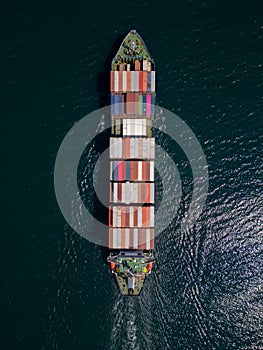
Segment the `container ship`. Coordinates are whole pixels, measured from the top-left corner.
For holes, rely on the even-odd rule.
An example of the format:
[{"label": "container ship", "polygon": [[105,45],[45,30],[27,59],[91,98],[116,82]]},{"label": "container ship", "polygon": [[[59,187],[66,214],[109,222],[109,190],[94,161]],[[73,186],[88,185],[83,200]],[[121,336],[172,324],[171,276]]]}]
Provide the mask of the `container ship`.
[{"label": "container ship", "polygon": [[111,271],[116,277],[117,283],[123,296],[139,296],[142,289],[147,275],[151,273],[154,257],[153,253],[154,245],[154,174],[155,142],[152,125],[154,114],[155,92],[155,64],[143,40],[135,30],[131,30],[124,39],[112,61],[110,76],[111,108],[110,166],[110,193],[108,247],[110,251],[107,260],[110,264]]}]

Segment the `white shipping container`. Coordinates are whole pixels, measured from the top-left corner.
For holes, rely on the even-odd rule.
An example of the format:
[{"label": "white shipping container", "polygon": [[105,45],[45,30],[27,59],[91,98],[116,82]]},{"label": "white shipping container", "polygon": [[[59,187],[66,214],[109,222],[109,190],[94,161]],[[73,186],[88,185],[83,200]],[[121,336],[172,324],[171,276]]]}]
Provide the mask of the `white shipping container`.
[{"label": "white shipping container", "polygon": [[128,249],[129,248],[129,244],[130,232],[129,228],[126,228],[125,231],[125,249]]},{"label": "white shipping container", "polygon": [[134,183],[134,203],[138,203],[138,183]]},{"label": "white shipping container", "polygon": [[113,186],[113,202],[116,203],[118,202],[118,183],[114,183]]},{"label": "white shipping container", "polygon": [[128,183],[124,184],[126,194],[125,201],[126,204],[130,204],[131,199],[130,196],[131,193],[130,182],[126,182]]},{"label": "white shipping container", "polygon": [[135,141],[134,140],[136,139],[132,138],[130,140],[130,158],[135,158],[134,155],[134,143]]},{"label": "white shipping container", "polygon": [[119,71],[115,71],[114,74],[115,77],[114,82],[115,82],[114,91],[117,92],[119,91]]},{"label": "white shipping container", "polygon": [[146,242],[145,240],[146,249],[148,249],[149,251],[150,247],[150,241],[151,237],[150,234],[150,230],[148,227],[146,230]]},{"label": "white shipping container", "polygon": [[129,225],[130,227],[134,227],[134,207],[130,207],[129,211],[130,209],[129,216]]},{"label": "white shipping container", "polygon": [[134,203],[134,183],[130,183],[130,203]]},{"label": "white shipping container", "polygon": [[150,161],[150,181],[154,181],[154,161]]},{"label": "white shipping container", "polygon": [[[113,169],[112,171],[113,167],[113,164],[112,163],[114,162],[110,161],[110,180],[112,180],[112,175]],[[111,147],[110,150],[111,152]],[[111,157],[110,156],[110,158],[111,158]]]},{"label": "white shipping container", "polygon": [[110,158],[113,158],[113,142],[114,142],[112,137],[111,139],[110,137]]},{"label": "white shipping container", "polygon": [[118,229],[114,228],[113,227],[112,234],[113,248],[116,248],[117,246],[117,230]]},{"label": "white shipping container", "polygon": [[142,227],[142,207],[138,207],[137,210],[138,208],[138,227]]},{"label": "white shipping container", "polygon": [[151,157],[151,151],[150,147],[151,147],[149,138],[147,138],[146,149],[146,156],[147,154],[146,159],[150,159]]},{"label": "white shipping container", "polygon": [[154,227],[154,208],[152,205],[150,208],[150,226],[153,227]]},{"label": "white shipping container", "polygon": [[138,230],[139,229],[135,228],[133,233],[134,237],[134,249],[138,249]]},{"label": "white shipping container", "polygon": [[122,157],[122,140],[123,140],[122,138],[118,138],[117,151],[117,158],[121,159]]},{"label": "white shipping container", "polygon": [[137,92],[139,91],[139,71],[134,71],[134,91]]},{"label": "white shipping container", "polygon": [[118,230],[117,233],[117,248],[120,248],[118,249],[122,248],[121,243],[121,228],[116,229]]},{"label": "white shipping container", "polygon": [[127,120],[125,119],[123,119],[123,136],[127,136]]},{"label": "white shipping container", "polygon": [[142,161],[139,161],[138,164],[138,181],[142,181]]},{"label": "white shipping container", "polygon": [[150,186],[150,202],[153,203],[154,203],[154,183],[151,183]]},{"label": "white shipping container", "polygon": [[[138,158],[138,143],[139,142],[135,142],[134,150],[135,156],[135,158]],[[135,140],[137,141],[137,139]]]},{"label": "white shipping container", "polygon": [[151,145],[151,159],[154,159],[155,157],[155,139],[153,138],[150,139]]},{"label": "white shipping container", "polygon": [[113,222],[113,227],[116,227],[117,225],[117,221],[116,208],[114,205],[112,208]]},{"label": "white shipping container", "polygon": [[147,69],[147,61],[145,60],[143,60],[143,71],[146,71]]},{"label": "white shipping container", "polygon": [[155,71],[152,71],[151,74],[151,92],[155,92]]},{"label": "white shipping container", "polygon": [[123,75],[122,80],[123,78],[123,92],[126,92],[127,90],[127,71],[123,71],[122,73]]},{"label": "white shipping container", "polygon": [[147,159],[148,158],[146,152],[146,142],[148,142],[148,140],[144,138],[142,140],[142,157],[143,159]]}]

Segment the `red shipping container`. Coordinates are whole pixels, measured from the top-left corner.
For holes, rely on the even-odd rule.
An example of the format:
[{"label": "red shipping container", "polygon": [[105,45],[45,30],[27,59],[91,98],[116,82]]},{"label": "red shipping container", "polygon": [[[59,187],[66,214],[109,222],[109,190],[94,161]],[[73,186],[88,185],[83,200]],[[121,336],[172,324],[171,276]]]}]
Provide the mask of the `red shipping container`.
[{"label": "red shipping container", "polygon": [[138,207],[134,207],[134,227],[137,227],[138,225]]},{"label": "red shipping container", "polygon": [[150,181],[150,163],[146,161],[145,164],[146,162],[146,181]]},{"label": "red shipping container", "polygon": [[139,91],[142,92],[143,92],[143,71],[140,71],[139,74]]},{"label": "red shipping container", "polygon": [[138,161],[134,161],[134,181],[138,180]]},{"label": "red shipping container", "polygon": [[114,75],[114,71],[111,71],[110,74],[110,91],[113,92],[114,92],[114,80],[115,82],[114,78],[115,80]]},{"label": "red shipping container", "polygon": [[147,176],[146,171],[146,162],[143,162],[142,165],[142,181],[146,181]]},{"label": "red shipping container", "polygon": [[145,230],[143,229],[138,229],[138,249],[145,249]]}]

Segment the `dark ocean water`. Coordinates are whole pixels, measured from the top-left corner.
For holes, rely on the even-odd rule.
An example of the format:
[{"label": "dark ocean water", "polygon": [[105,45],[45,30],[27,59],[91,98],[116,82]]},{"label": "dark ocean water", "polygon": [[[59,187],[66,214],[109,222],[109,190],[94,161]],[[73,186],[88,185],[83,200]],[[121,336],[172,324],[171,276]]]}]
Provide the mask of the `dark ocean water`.
[{"label": "dark ocean water", "polygon": [[[1,2],[2,27],[1,104],[2,177],[1,184],[2,212],[1,332],[2,349],[26,350],[149,349],[263,349],[263,257],[263,172],[262,157],[263,123],[262,115],[263,61],[262,38],[263,34],[262,7],[259,1],[206,1],[131,2],[47,1],[5,1]],[[121,298],[104,259],[105,254],[101,248],[81,238],[66,223],[58,207],[54,193],[53,174],[56,155],[63,138],[74,124],[87,114],[108,103],[108,77],[109,63],[122,38],[131,28],[136,28],[145,40],[157,66],[157,92],[158,104],[178,114],[195,133],[205,153],[209,172],[209,193],[203,213],[193,229],[183,234],[176,221],[156,239],[156,263],[153,274],[147,281],[142,297],[138,299],[125,299]]]}]

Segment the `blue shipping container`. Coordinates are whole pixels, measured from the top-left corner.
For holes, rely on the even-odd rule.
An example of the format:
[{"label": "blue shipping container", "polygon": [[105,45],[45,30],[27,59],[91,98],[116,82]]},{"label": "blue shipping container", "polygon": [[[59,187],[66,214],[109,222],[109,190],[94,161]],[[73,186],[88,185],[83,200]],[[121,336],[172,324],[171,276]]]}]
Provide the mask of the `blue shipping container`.
[{"label": "blue shipping container", "polygon": [[147,115],[146,114],[146,96],[147,95],[143,94],[143,116]]},{"label": "blue shipping container", "polygon": [[130,178],[130,162],[126,162],[126,178],[129,182]]},{"label": "blue shipping container", "polygon": [[147,72],[147,93],[149,91],[150,93],[151,89],[151,72]]}]

